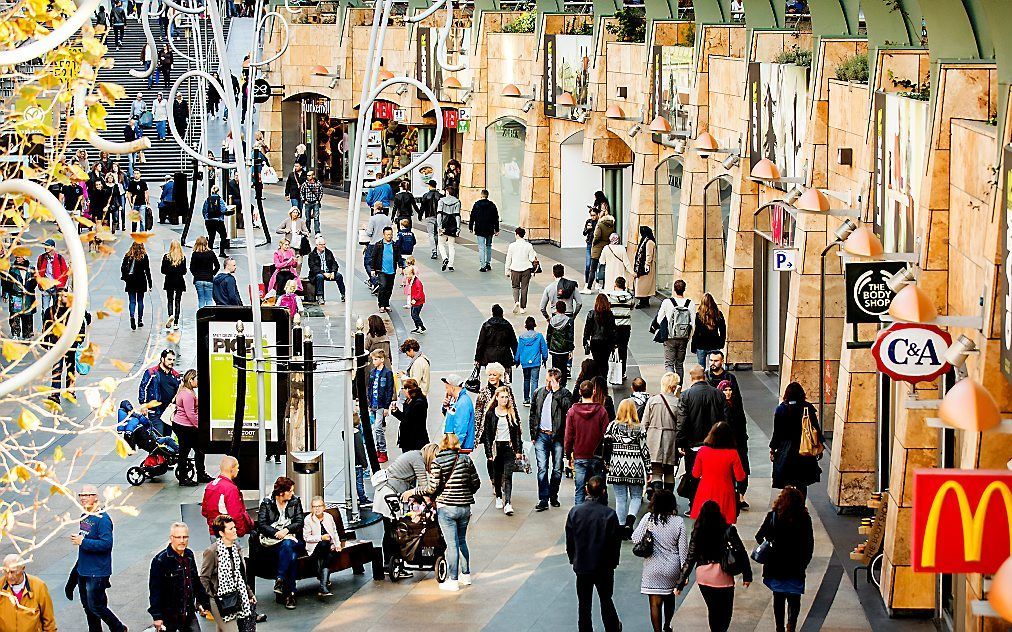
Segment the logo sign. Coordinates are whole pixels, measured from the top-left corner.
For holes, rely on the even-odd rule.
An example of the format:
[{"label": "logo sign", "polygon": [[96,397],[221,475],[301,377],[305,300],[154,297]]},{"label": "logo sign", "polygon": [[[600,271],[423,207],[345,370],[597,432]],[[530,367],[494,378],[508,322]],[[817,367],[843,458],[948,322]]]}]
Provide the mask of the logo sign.
[{"label": "logo sign", "polygon": [[915,470],[914,477],[912,544],[913,568],[915,572],[993,574],[1012,553],[1012,472],[1005,470],[968,470],[931,468]]},{"label": "logo sign", "polygon": [[259,78],[254,81],[253,88],[253,99],[255,104],[262,104],[269,100],[271,93],[271,86],[265,79]]},{"label": "logo sign", "polygon": [[796,264],[797,251],[792,249],[774,249],[772,252],[772,269],[776,272],[787,272],[795,270]]},{"label": "logo sign", "polygon": [[329,115],[330,111],[330,104],[329,100],[317,99],[304,99],[302,102],[302,110],[304,113]]},{"label": "logo sign", "polygon": [[402,108],[397,108],[393,110],[393,120],[399,122],[407,122],[407,110]]},{"label": "logo sign", "polygon": [[471,113],[469,108],[459,108],[458,111],[458,116],[459,120],[464,121],[471,121]]},{"label": "logo sign", "polygon": [[457,125],[457,132],[462,134],[468,132],[470,128],[470,120],[458,120]]},{"label": "logo sign", "polygon": [[895,380],[913,383],[933,380],[944,374],[950,369],[950,365],[945,361],[944,356],[952,342],[950,334],[936,326],[928,324],[896,323],[885,329],[880,331],[872,347],[872,353],[876,360],[879,370]]},{"label": "logo sign", "polygon": [[1002,320],[1001,351],[1001,370],[1008,381],[1012,382],[1012,242],[1012,227],[1010,223],[1012,219],[1012,154],[1012,147],[1006,146],[1003,152],[1003,163],[1004,181],[1002,205],[1002,214],[1000,242],[1001,251],[1000,266],[1000,287]]},{"label": "logo sign", "polygon": [[887,313],[895,293],[888,286],[887,282],[890,277],[906,267],[906,263],[899,261],[872,261],[868,262],[848,262],[845,267],[845,275],[847,298],[846,323],[881,323],[880,317]]}]

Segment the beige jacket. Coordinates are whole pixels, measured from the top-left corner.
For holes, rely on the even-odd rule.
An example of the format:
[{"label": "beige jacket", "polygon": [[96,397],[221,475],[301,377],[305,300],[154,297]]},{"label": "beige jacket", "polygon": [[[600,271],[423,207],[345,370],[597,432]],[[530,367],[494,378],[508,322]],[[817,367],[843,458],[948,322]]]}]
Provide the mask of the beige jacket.
[{"label": "beige jacket", "polygon": [[307,514],[304,520],[303,536],[307,549],[310,553],[315,548],[316,544],[322,541],[323,532],[324,528],[331,537],[331,541],[332,547],[335,546],[340,537],[334,518],[329,513],[324,512],[322,519],[317,519],[314,513]]},{"label": "beige jacket", "polygon": [[406,377],[417,381],[423,394],[428,397],[430,382],[430,363],[427,357],[423,353],[418,353],[412,361],[408,368]]}]

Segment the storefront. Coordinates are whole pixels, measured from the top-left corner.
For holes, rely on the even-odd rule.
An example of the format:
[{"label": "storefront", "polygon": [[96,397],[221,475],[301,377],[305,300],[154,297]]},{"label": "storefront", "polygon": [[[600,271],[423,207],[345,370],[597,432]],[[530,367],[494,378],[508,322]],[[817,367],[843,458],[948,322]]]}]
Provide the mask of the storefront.
[{"label": "storefront", "polygon": [[301,93],[285,99],[282,103],[282,166],[284,174],[290,172],[295,161],[296,150],[299,145],[305,145],[308,156],[307,168],[316,172],[324,186],[340,187],[347,178],[347,149],[350,145],[348,121],[331,118],[330,98],[314,93]]},{"label": "storefront", "polygon": [[790,272],[778,265],[776,253],[785,250],[789,251],[795,249],[795,218],[790,207],[780,202],[771,202],[760,207],[755,214],[753,266],[754,346],[753,366],[755,370],[778,372],[783,355],[790,285]]},{"label": "storefront", "polygon": [[673,156],[660,163],[655,171],[655,193],[653,226],[657,246],[655,268],[657,272],[657,286],[660,292],[666,294],[670,291],[674,279],[673,275],[677,229],[679,217],[683,172],[683,163],[681,157]]},{"label": "storefront", "polygon": [[491,198],[498,205],[501,222],[509,226],[517,226],[519,222],[521,201],[520,194],[521,175],[523,170],[527,129],[523,122],[513,117],[504,117],[493,122],[487,127],[485,148],[486,186]]}]

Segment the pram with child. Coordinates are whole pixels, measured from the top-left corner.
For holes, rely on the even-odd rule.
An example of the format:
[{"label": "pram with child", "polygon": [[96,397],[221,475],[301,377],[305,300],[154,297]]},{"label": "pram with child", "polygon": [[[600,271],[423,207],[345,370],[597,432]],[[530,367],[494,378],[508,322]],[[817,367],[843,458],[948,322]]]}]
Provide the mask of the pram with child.
[{"label": "pram with child", "polygon": [[[129,468],[126,475],[127,481],[134,486],[138,486],[149,480],[163,475],[178,464],[179,456],[179,448],[177,442],[170,436],[162,436],[152,425],[148,417],[136,411],[128,400],[123,400],[119,407],[117,431],[131,449],[144,451],[147,455],[140,465]],[[180,480],[193,479],[194,470],[193,465],[188,460],[181,464]]]},{"label": "pram with child", "polygon": [[423,495],[412,495],[406,503],[402,503],[395,495],[389,495],[384,498],[390,510],[391,516],[384,519],[384,550],[387,555],[387,571],[391,581],[395,582],[411,576],[410,570],[430,571],[434,570],[437,582],[443,583],[448,578],[448,567],[445,556],[446,546],[436,518],[436,509],[434,503]]}]

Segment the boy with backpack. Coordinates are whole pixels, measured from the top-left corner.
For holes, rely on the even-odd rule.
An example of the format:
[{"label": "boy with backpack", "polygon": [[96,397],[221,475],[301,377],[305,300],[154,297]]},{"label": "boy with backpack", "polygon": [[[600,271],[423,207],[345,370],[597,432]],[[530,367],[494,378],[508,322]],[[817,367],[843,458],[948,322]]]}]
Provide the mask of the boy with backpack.
[{"label": "boy with backpack", "polygon": [[566,302],[560,299],[555,305],[555,312],[549,320],[546,339],[553,368],[559,369],[561,373],[560,384],[563,389],[568,379],[570,370],[570,364],[575,346],[575,334],[574,319],[566,314]]},{"label": "boy with backpack", "polygon": [[417,241],[411,227],[411,220],[406,218],[399,221],[399,229],[396,236],[395,243],[399,245],[399,249],[402,256],[411,256]]},{"label": "boy with backpack", "polygon": [[650,332],[655,334],[654,341],[664,344],[664,355],[665,371],[677,373],[681,382],[683,375],[683,363],[691,336],[696,305],[691,299],[684,297],[686,286],[685,280],[679,279],[673,284],[674,296],[663,301],[650,327]]}]

